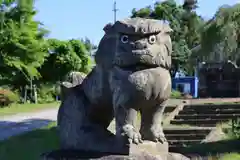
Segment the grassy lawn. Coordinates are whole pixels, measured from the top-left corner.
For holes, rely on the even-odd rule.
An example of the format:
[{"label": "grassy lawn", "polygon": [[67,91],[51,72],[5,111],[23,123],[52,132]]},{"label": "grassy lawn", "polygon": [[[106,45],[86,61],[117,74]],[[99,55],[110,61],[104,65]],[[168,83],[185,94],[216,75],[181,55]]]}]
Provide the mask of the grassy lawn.
[{"label": "grassy lawn", "polygon": [[52,123],[47,127],[26,133],[19,136],[16,136],[9,139],[5,141],[0,142],[0,160],[39,160],[39,157],[42,153],[50,151],[53,149],[57,148],[59,144],[58,137],[56,136],[56,132],[55,123]]},{"label": "grassy lawn", "polygon": [[53,102],[55,103],[39,104],[14,104],[8,107],[2,108],[0,108],[0,116],[12,115],[17,113],[32,112],[44,109],[50,108],[59,107],[60,103],[58,102]]},{"label": "grassy lawn", "polygon": [[220,160],[240,160],[240,154],[238,153],[228,153],[230,154],[226,154],[221,157]]}]

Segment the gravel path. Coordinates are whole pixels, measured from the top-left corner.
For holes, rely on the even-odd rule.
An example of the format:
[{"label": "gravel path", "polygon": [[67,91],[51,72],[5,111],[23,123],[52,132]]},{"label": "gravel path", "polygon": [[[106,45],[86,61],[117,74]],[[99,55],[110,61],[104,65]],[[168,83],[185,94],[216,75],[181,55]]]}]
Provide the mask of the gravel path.
[{"label": "gravel path", "polygon": [[37,112],[31,113],[21,113],[14,115],[10,116],[6,116],[0,117],[0,140],[4,140],[12,136],[13,136],[26,132],[36,129],[46,126],[51,122],[53,122],[57,120],[57,113],[58,109],[54,108],[55,109],[48,109]]}]

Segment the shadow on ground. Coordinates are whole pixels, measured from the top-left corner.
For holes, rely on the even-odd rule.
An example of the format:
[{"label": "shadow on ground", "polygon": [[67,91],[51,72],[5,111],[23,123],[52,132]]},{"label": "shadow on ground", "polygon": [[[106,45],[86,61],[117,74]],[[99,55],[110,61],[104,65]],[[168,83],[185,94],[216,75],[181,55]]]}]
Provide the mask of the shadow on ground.
[{"label": "shadow on ground", "polygon": [[41,128],[48,125],[49,123],[53,122],[52,120],[42,119],[29,119],[22,122],[18,122],[4,121],[0,121],[0,141],[3,140],[4,140],[12,136],[13,136],[29,131],[36,129]]},{"label": "shadow on ground", "polygon": [[55,149],[59,146],[59,142],[55,125],[56,124],[51,122],[50,127],[36,130],[12,137],[6,140],[0,142],[0,160],[39,160],[40,155],[45,152],[48,152]]}]

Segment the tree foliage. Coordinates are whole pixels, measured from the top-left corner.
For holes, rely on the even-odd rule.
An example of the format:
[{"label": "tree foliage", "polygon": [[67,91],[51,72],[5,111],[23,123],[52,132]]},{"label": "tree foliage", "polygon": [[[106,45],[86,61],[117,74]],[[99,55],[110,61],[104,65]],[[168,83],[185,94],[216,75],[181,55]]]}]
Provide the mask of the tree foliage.
[{"label": "tree foliage", "polygon": [[211,57],[215,60],[217,60],[221,61],[230,59],[231,60],[235,61],[235,60],[239,59],[240,37],[240,4],[237,4],[232,6],[226,5],[221,6],[219,9],[211,20],[210,19],[204,28],[204,29],[202,33],[201,50],[199,51],[200,56]]},{"label": "tree foliage", "polygon": [[85,46],[88,52],[91,52],[91,50],[97,49],[97,46],[92,43],[89,38],[85,37],[85,39],[81,39],[81,41]]},{"label": "tree foliage", "polygon": [[46,45],[44,37],[48,31],[44,30],[39,22],[33,20],[33,17],[36,13],[31,2],[26,0],[19,0],[18,2],[11,0],[7,1],[2,1],[1,5],[1,12],[0,45],[1,50],[0,59],[1,59],[0,66],[1,74],[7,76],[8,78],[13,77],[18,78],[23,76],[27,79],[32,78],[36,78],[41,77],[37,69],[39,67],[42,65],[46,56],[45,45]]},{"label": "tree foliage", "polygon": [[67,73],[72,71],[89,72],[90,58],[89,53],[94,46],[87,37],[85,40],[79,40],[73,39],[64,41],[56,39],[47,39],[48,32],[40,21],[33,20],[37,12],[34,8],[34,0],[1,0],[0,3],[0,74],[0,86],[6,85],[19,89],[27,85],[36,84],[39,86],[43,86],[43,84],[48,84],[48,86],[62,80]]},{"label": "tree foliage", "polygon": [[138,10],[134,9],[132,11],[132,17],[137,17],[152,18],[156,19],[163,20],[169,23],[174,32],[173,32],[171,36],[173,43],[173,54],[172,58],[173,64],[173,69],[175,72],[178,68],[182,68],[186,70],[191,74],[191,67],[188,66],[189,57],[191,53],[191,49],[196,46],[200,44],[200,30],[204,24],[203,18],[196,13],[195,10],[197,7],[197,1],[191,0],[185,1],[184,4],[178,4],[173,0],[165,0],[167,1],[156,2],[153,7],[149,6],[142,8]]},{"label": "tree foliage", "polygon": [[89,66],[90,60],[85,45],[79,40],[74,40],[62,41],[55,39],[49,39],[47,40],[48,44],[49,54],[44,63],[41,67],[40,72],[42,76],[43,81],[61,81],[66,74],[71,71],[78,71],[85,72],[85,73],[89,71]]}]

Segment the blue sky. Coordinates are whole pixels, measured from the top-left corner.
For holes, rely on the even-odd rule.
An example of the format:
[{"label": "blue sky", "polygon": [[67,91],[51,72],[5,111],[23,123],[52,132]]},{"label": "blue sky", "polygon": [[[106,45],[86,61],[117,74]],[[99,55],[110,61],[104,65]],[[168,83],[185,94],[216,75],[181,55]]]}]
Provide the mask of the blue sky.
[{"label": "blue sky", "polygon": [[[44,23],[46,28],[51,31],[49,37],[53,38],[57,38],[63,40],[74,38],[81,38],[88,37],[94,44],[98,44],[99,40],[100,40],[104,33],[102,29],[105,24],[113,21],[113,4],[114,0],[56,0],[36,0],[35,8],[39,11],[35,19],[39,20]],[[117,13],[117,19],[127,18],[130,15],[133,8],[137,8],[138,9],[153,4],[157,1],[153,0],[117,0],[117,7],[119,10]],[[212,17],[218,7],[224,4],[228,4],[231,5],[240,2],[240,0],[198,0],[200,8],[197,9],[197,12],[205,17]],[[182,3],[184,0],[177,0],[178,3]]]}]

